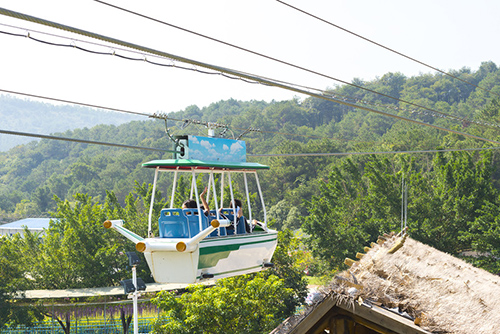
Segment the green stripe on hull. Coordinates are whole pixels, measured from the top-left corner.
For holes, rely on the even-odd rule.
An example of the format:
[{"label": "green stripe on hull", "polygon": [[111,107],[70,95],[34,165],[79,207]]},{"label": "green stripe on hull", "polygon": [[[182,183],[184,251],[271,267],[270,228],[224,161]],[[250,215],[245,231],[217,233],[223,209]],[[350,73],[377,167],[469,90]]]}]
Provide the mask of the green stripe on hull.
[{"label": "green stripe on hull", "polygon": [[231,240],[232,243],[235,240],[243,242],[246,240],[266,237],[267,238],[271,237],[273,240],[278,238],[277,237],[277,233],[257,232],[258,233],[254,233],[240,234],[227,236],[215,237],[207,238],[201,241],[199,245],[207,245],[207,244],[220,242],[222,240]]},{"label": "green stripe on hull", "polygon": [[237,243],[225,245],[204,247],[199,249],[199,256],[198,269],[208,268],[215,267],[220,260],[228,257],[231,252],[239,250],[241,246],[270,242],[277,240],[275,239],[269,239],[267,240],[261,240],[246,242]]}]

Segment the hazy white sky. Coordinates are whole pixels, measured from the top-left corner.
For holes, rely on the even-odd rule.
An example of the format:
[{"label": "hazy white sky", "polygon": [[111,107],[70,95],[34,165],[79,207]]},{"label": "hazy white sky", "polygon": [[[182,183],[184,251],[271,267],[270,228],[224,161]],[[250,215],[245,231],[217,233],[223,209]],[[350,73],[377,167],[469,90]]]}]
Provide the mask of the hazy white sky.
[{"label": "hazy white sky", "polygon": [[[160,67],[141,62],[128,61],[116,57],[95,55],[73,49],[44,45],[28,39],[0,34],[0,89],[9,90],[147,113],[177,111],[194,104],[203,107],[222,99],[257,100],[285,100],[298,95],[289,91],[178,69]],[[108,0],[113,4],[291,63],[347,81],[357,78],[371,80],[388,72],[401,72],[408,76],[431,72],[428,68],[389,52],[272,0],[204,0],[163,1],[151,0]],[[412,1],[390,0],[286,0],[286,2],[354,32],[443,70],[459,69],[465,66],[475,71],[483,61],[493,61],[500,66],[499,20],[500,2],[492,0],[428,0]],[[203,62],[322,89],[336,85],[335,81],[310,74],[277,63],[107,6],[91,0],[0,0],[1,7]],[[72,42],[32,32],[38,30],[79,39],[84,37],[0,15],[0,31],[22,32],[30,31],[33,37],[66,44]],[[93,48],[99,51],[111,51],[113,47]],[[23,28],[19,30],[3,26],[7,24]],[[89,47],[81,42],[73,42],[77,46]]]}]

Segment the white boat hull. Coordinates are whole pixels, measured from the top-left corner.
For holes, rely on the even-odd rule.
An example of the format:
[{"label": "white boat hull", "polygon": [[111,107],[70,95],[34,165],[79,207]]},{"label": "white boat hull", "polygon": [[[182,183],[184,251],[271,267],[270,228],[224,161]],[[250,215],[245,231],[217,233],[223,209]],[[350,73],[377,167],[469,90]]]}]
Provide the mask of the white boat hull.
[{"label": "white boat hull", "polygon": [[267,232],[260,232],[229,236],[225,237],[207,238],[201,241],[197,249],[192,252],[160,251],[143,252],[153,275],[155,281],[159,283],[195,283],[208,278],[220,278],[256,272],[262,270],[265,264],[270,262],[277,244],[277,232],[271,230]]}]

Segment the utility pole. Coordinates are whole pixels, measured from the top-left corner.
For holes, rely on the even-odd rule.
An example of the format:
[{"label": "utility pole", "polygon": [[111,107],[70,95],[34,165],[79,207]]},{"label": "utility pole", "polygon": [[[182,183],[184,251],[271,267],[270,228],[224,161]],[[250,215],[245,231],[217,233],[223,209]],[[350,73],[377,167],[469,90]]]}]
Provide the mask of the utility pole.
[{"label": "utility pole", "polygon": [[[143,291],[147,288],[144,282],[141,278],[137,277],[136,267],[140,260],[135,252],[126,252],[127,256],[129,260],[129,264],[132,269],[132,279],[127,279],[120,282],[124,289],[125,294],[133,300],[133,314],[134,330],[134,334],[138,334],[138,299],[140,296],[139,291]],[[132,295],[129,294],[132,293]]]}]

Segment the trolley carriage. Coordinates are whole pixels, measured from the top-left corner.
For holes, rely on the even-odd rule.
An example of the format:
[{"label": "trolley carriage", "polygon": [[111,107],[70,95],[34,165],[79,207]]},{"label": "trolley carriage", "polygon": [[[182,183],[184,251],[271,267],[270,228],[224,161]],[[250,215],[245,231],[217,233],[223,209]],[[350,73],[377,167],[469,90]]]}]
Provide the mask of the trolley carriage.
[{"label": "trolley carriage", "polygon": [[[161,283],[193,283],[210,278],[220,278],[260,271],[271,264],[271,259],[277,244],[277,232],[267,228],[267,217],[257,172],[270,168],[264,165],[246,162],[246,149],[244,141],[196,136],[183,136],[176,139],[176,148],[179,152],[173,159],[149,161],[142,166],[155,169],[152,197],[149,215],[148,238],[143,238],[124,228],[121,220],[106,221],[103,226],[114,229],[136,244],[136,249],[144,255],[156,282]],[[169,172],[174,174],[169,208],[162,209],[159,218],[159,236],[154,236],[152,230],[153,202],[159,172]],[[243,210],[247,210],[247,217],[238,217],[234,209],[223,207],[225,182],[228,182],[231,203],[235,202],[231,179],[231,175],[242,174],[245,184],[246,200],[247,204]],[[180,173],[188,174],[191,178],[191,197],[197,200],[197,208],[174,208],[174,197],[178,178]],[[247,226],[254,220],[248,186],[248,176],[254,176],[263,209],[262,224]],[[196,176],[200,174],[208,174],[208,202],[211,196],[216,206],[209,212],[204,212],[199,201],[199,191],[196,185]],[[215,184],[218,175],[219,185]]]}]

